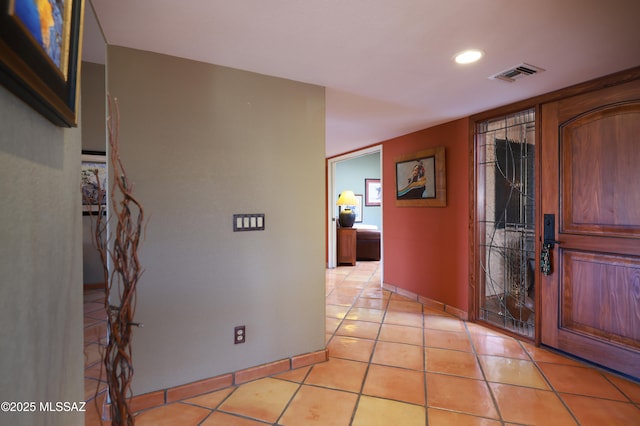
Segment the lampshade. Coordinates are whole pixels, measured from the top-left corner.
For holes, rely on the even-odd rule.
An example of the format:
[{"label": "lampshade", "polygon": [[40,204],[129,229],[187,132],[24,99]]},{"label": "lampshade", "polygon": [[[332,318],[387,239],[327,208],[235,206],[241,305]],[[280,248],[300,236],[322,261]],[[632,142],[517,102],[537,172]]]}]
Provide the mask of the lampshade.
[{"label": "lampshade", "polygon": [[337,205],[342,206],[357,206],[358,202],[355,196],[353,191],[347,190],[342,192],[339,196],[337,203]]},{"label": "lampshade", "polygon": [[353,206],[357,206],[358,202],[353,192],[353,191],[348,190],[342,192],[339,196],[337,203],[338,206],[345,206],[341,211],[339,215],[339,222],[341,227],[349,228],[353,226],[355,219],[355,213],[348,207]]}]

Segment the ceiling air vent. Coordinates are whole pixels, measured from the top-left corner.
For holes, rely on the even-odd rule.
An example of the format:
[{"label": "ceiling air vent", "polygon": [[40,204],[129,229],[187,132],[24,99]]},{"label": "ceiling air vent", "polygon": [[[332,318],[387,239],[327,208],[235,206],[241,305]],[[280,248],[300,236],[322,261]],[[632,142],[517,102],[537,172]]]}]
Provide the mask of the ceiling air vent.
[{"label": "ceiling air vent", "polygon": [[514,82],[523,78],[545,71],[544,69],[524,63],[515,66],[510,68],[506,70],[489,77],[491,79],[497,79],[509,82]]}]

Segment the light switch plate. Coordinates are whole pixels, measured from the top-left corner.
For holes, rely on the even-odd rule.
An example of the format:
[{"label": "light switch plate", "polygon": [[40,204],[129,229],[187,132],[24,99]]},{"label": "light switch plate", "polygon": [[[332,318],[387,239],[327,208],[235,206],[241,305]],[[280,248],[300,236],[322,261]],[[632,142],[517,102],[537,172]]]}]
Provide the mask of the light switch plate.
[{"label": "light switch plate", "polygon": [[265,214],[233,214],[233,232],[246,231],[252,231],[265,230]]}]

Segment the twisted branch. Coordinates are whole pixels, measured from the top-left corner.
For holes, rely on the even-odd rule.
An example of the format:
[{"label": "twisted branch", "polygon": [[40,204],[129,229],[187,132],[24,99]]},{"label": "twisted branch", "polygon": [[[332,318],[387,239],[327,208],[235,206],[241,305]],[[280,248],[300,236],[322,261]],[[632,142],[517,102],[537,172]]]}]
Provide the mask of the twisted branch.
[{"label": "twisted branch", "polygon": [[[109,99],[109,115],[107,123],[110,148],[110,157],[114,179],[110,194],[111,206],[110,219],[105,219],[104,213],[105,207],[99,202],[97,212],[91,214],[95,217],[94,242],[101,258],[106,286],[105,309],[107,313],[108,340],[105,348],[103,361],[107,379],[110,407],[110,417],[113,425],[134,425],[135,419],[129,405],[133,372],[131,347],[132,327],[139,325],[133,322],[136,303],[136,286],[143,272],[138,255],[139,244],[144,233],[144,211],[140,203],[132,194],[133,186],[128,179],[119,154],[119,128],[120,118],[117,101]],[[97,200],[101,200],[106,189],[101,187],[98,178]],[[108,223],[112,218],[115,222],[115,231],[109,234]]]}]

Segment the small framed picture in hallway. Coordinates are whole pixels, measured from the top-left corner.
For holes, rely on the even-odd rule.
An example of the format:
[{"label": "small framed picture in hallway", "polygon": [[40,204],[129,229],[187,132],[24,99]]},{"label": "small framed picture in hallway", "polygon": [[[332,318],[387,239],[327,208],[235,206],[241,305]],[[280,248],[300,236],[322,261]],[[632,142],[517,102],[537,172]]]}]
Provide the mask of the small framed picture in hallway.
[{"label": "small framed picture in hallway", "polygon": [[365,179],[365,206],[380,206],[382,197],[381,190],[381,183],[380,179]]},{"label": "small framed picture in hallway", "polygon": [[107,193],[107,173],[106,154],[102,152],[92,151],[83,151],[81,158],[81,175],[82,207],[83,215],[97,214],[102,204],[102,211],[106,213]]}]

